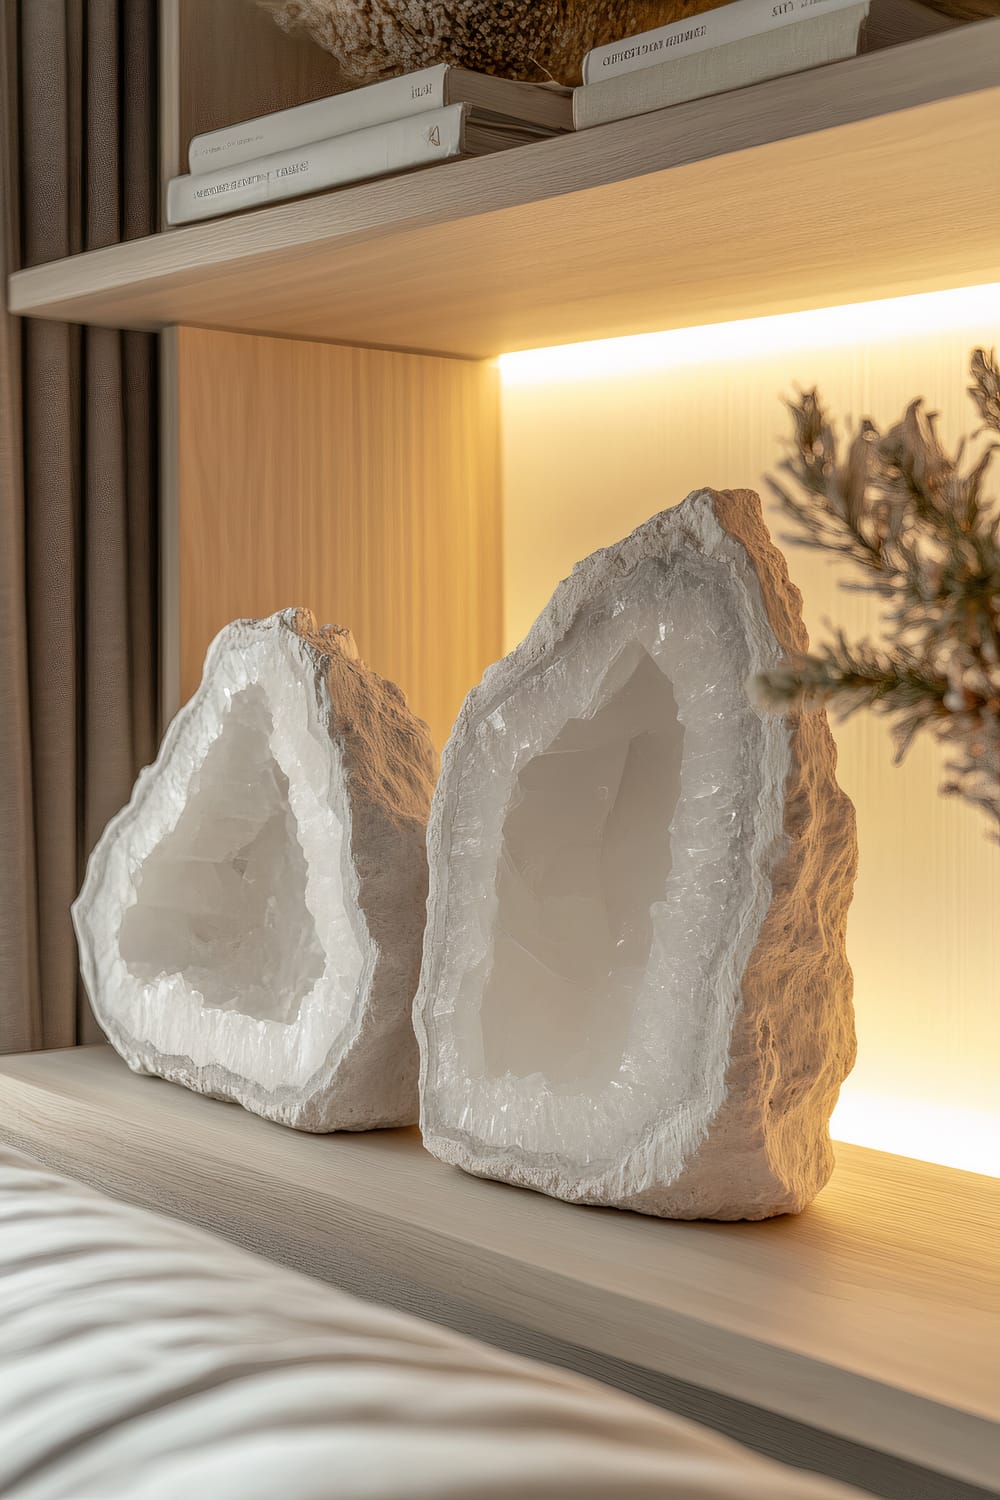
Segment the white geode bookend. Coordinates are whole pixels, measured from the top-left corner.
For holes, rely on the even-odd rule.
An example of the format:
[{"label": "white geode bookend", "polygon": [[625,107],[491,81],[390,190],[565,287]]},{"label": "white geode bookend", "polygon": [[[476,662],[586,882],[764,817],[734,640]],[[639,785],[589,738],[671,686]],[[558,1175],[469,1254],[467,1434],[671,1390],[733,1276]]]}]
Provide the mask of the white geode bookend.
[{"label": "white geode bookend", "polygon": [[170,725],[155,764],[140,774],[128,806],[112,820],[91,856],[83,888],[73,910],[84,979],[96,1016],[111,1042],[135,1071],[161,1076],[308,1132],[412,1124],[417,1115],[417,1053],[410,1008],[419,972],[427,883],[425,831],[437,760],[425,725],[411,714],[399,689],[362,665],[349,632],[331,626],[319,631],[310,611],[290,609],[263,620],[239,620],[222,631],[208,651],[201,686]]},{"label": "white geode bookend", "polygon": [[761,714],[747,696],[751,676],[807,644],[800,601],[751,492],[700,492],[575,567],[522,643],[469,694],[447,747],[428,829],[430,887],[422,973],[413,1014],[421,1052],[421,1122],[426,1146],[444,1162],[563,1198],[679,1218],[757,1219],[804,1208],[833,1168],[827,1121],[855,1051],[845,924],[857,864],[853,806],[835,782],[836,749],[824,715]]}]

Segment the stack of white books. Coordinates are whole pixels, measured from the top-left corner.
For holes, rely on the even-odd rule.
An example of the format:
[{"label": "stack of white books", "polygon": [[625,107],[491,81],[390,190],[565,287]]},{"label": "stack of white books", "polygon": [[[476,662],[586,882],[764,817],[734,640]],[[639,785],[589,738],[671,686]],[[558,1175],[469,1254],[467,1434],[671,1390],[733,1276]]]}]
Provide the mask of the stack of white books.
[{"label": "stack of white books", "polygon": [[572,128],[571,90],[511,81],[442,64],[364,88],[308,103],[194,137],[189,146],[189,173],[169,181],[165,214],[170,225],[219,216],[263,204],[418,168],[459,157],[476,156],[544,139]]},{"label": "stack of white books", "polygon": [[730,3],[591,51],[583,60],[583,85],[573,92],[573,119],[576,130],[657,110],[695,99],[724,92],[852,57],[858,52],[862,27],[868,15],[870,0],[734,0]]}]

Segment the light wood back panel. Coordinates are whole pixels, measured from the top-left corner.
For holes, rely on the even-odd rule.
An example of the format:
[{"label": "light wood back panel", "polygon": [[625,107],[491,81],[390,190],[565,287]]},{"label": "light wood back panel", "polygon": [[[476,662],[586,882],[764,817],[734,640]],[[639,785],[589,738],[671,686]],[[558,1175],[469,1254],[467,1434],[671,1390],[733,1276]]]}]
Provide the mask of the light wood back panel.
[{"label": "light wood back panel", "polygon": [[368,665],[399,684],[441,745],[466,692],[501,651],[501,592],[497,372],[488,364],[185,328],[176,337],[178,605],[181,698],[189,696],[199,680],[205,648],[218,630],[235,617],[264,615],[289,605],[308,605],[321,619],[350,626]]},{"label": "light wood back panel", "polygon": [[180,133],[184,151],[193,135],[340,91],[344,85],[337,61],[303,32],[291,36],[279,29],[269,14],[248,0],[178,0],[180,36]]},{"label": "light wood back panel", "polygon": [[165,177],[186,171],[186,150],[192,135],[337,92],[343,87],[341,71],[334,58],[303,33],[289,36],[276,26],[270,15],[248,0],[159,0],[161,27],[161,128]]}]

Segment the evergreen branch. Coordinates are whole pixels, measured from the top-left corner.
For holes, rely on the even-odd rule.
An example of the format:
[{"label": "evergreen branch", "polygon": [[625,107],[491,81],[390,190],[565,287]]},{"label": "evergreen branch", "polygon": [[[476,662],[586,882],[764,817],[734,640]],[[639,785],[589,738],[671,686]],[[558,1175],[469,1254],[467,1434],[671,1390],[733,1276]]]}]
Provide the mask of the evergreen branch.
[{"label": "evergreen branch", "polygon": [[[884,435],[870,421],[861,422],[841,459],[837,436],[815,389],[788,403],[794,433],[779,470],[791,483],[769,478],[770,486],[796,529],[789,541],[823,551],[855,568],[862,576],[843,586],[877,592],[885,602],[885,650],[866,640],[851,644],[841,630],[815,653],[792,657],[755,681],[759,704],[770,709],[806,709],[828,704],[844,717],[865,708],[890,719],[899,761],[919,732],[927,731],[946,744],[952,756],[946,788],[988,814],[1000,830],[1000,508],[984,492],[995,444],[966,469],[964,444],[950,455],[940,442],[935,415],[916,400]],[[994,355],[977,348],[971,357],[972,395],[986,428],[1000,433],[1000,372]]]},{"label": "evergreen branch", "polygon": [[994,351],[988,354],[982,349],[975,349],[971,359],[971,372],[973,384],[968,390],[978,408],[985,427],[1000,432],[1000,372]]},{"label": "evergreen branch", "polygon": [[933,672],[915,654],[900,647],[894,655],[880,651],[868,640],[851,645],[840,631],[832,643],[825,644],[817,653],[790,656],[778,667],[757,677],[758,701],[771,708],[795,705],[807,709],[831,704],[843,720],[864,707],[892,716],[900,716],[908,722],[916,715],[919,727],[948,712],[944,705],[950,686],[948,679]]}]

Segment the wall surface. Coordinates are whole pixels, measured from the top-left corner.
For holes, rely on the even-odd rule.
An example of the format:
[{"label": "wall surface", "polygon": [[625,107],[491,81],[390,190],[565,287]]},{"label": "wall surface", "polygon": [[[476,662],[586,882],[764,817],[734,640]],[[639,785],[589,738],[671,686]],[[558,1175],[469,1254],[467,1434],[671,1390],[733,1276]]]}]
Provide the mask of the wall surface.
[{"label": "wall surface", "polygon": [[[789,425],[779,397],[816,383],[835,414],[889,423],[918,394],[941,413],[943,435],[950,441],[976,427],[976,412],[966,395],[968,350],[976,343],[1000,344],[1000,309],[996,298],[965,298],[953,308],[944,331],[908,331],[942,319],[942,305],[915,299],[902,310],[904,329],[886,337],[877,305],[869,314],[841,310],[704,333],[670,335],[509,357],[502,362],[505,483],[505,642],[511,648],[575,561],[701,486],[765,488],[763,475],[774,468]],[[862,865],[848,935],[855,974],[859,1057],[834,1119],[834,1134],[841,1139],[1000,1175],[1000,849],[987,841],[985,821],[957,802],[937,795],[941,762],[935,746],[917,745],[902,768],[894,768],[887,729],[867,715],[837,727],[842,783],[858,807]],[[858,631],[874,619],[868,600],[838,589],[836,572],[820,554],[788,547],[792,576],[803,590],[810,635],[820,637],[827,618]],[[788,531],[768,500],[772,531]],[[1000,463],[992,487],[1000,490]]]},{"label": "wall surface", "polygon": [[440,746],[446,737],[466,691],[499,652],[501,625],[497,375],[488,364],[190,328],[177,329],[175,362],[177,642],[180,699],[187,699],[199,681],[205,649],[219,629],[234,618],[266,615],[293,604],[312,608],[321,621],[349,626],[368,665],[401,686]]}]

